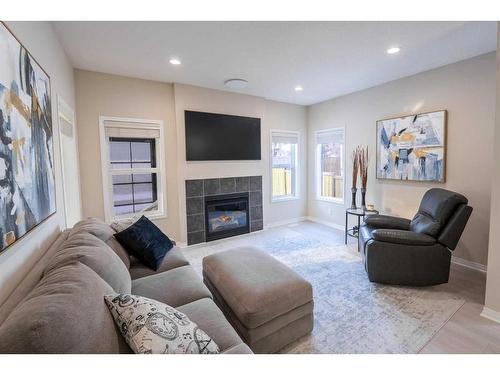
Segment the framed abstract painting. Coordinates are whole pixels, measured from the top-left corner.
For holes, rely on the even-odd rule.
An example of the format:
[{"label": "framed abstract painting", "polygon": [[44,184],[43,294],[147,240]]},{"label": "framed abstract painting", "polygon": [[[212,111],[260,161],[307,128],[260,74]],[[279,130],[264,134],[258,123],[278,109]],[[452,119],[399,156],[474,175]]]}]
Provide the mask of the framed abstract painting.
[{"label": "framed abstract painting", "polygon": [[447,110],[437,111],[381,120],[377,121],[377,134],[376,175],[378,179],[437,182],[445,182]]},{"label": "framed abstract painting", "polygon": [[56,212],[55,186],[50,78],[21,43],[16,38],[4,24],[0,22],[0,253],[43,221]]}]

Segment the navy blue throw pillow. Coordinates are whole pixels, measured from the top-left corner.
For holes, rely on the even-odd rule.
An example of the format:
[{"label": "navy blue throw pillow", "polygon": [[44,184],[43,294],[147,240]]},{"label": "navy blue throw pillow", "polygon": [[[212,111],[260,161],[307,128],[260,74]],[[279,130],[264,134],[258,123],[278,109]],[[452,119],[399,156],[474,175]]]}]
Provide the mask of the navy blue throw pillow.
[{"label": "navy blue throw pillow", "polygon": [[128,250],[143,263],[156,271],[160,266],[166,254],[174,245],[167,236],[155,225],[143,215],[138,221],[124,230],[114,235],[118,242]]}]

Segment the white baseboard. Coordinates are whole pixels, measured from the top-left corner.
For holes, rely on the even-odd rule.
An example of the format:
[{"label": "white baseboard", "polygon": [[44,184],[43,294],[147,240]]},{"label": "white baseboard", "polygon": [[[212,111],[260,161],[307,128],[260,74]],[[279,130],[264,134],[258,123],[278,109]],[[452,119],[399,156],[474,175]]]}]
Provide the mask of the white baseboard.
[{"label": "white baseboard", "polygon": [[331,227],[335,229],[341,230],[343,232],[345,231],[345,227],[342,225],[337,224],[324,220],[315,217],[309,216],[305,218],[307,220],[321,224]]},{"label": "white baseboard", "polygon": [[497,323],[500,323],[500,312],[496,311],[485,306],[482,311],[480,315],[481,316],[485,318],[489,319]]},{"label": "white baseboard", "polygon": [[308,220],[308,218],[306,217],[299,217],[295,218],[272,222],[265,225],[264,224],[264,229],[268,229],[281,226],[299,223],[300,222]]},{"label": "white baseboard", "polygon": [[475,270],[486,273],[487,269],[487,266],[480,263],[475,262],[463,259],[458,257],[452,256],[451,262],[458,265]]}]

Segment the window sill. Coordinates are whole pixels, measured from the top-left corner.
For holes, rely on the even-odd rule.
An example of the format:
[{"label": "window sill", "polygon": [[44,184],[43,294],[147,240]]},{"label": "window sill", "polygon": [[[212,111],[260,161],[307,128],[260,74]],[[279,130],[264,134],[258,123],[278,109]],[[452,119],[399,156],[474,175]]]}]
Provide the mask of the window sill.
[{"label": "window sill", "polygon": [[133,215],[121,216],[112,218],[112,222],[120,222],[129,220],[135,218],[133,217],[141,218],[139,217],[143,215],[146,216],[149,220],[165,219],[167,218],[167,214],[162,212],[156,212],[154,213],[141,213],[143,214],[139,216]]},{"label": "window sill", "polygon": [[321,201],[329,203],[333,203],[335,204],[342,205],[345,203],[344,199],[338,198],[317,197],[316,197],[317,202],[318,201]]},{"label": "window sill", "polygon": [[300,200],[300,197],[298,196],[288,196],[284,197],[279,197],[273,198],[271,199],[271,203],[276,203],[290,201]]}]

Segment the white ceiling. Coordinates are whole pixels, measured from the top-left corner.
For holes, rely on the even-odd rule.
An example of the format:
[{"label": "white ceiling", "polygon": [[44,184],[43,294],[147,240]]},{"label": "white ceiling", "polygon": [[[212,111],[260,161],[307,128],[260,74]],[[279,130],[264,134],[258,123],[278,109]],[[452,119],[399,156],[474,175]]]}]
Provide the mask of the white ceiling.
[{"label": "white ceiling", "polygon": [[[54,26],[68,55],[76,68],[167,82],[175,82],[244,93],[285,102],[308,105],[489,52],[496,50],[496,22],[54,22]],[[241,90],[228,90],[223,83],[228,78],[243,78],[249,81],[248,87]],[[386,55],[387,48],[394,45],[402,47],[398,55]],[[183,61],[181,66],[173,66],[167,62],[173,56]],[[294,92],[295,85],[303,85],[303,92]]]}]

